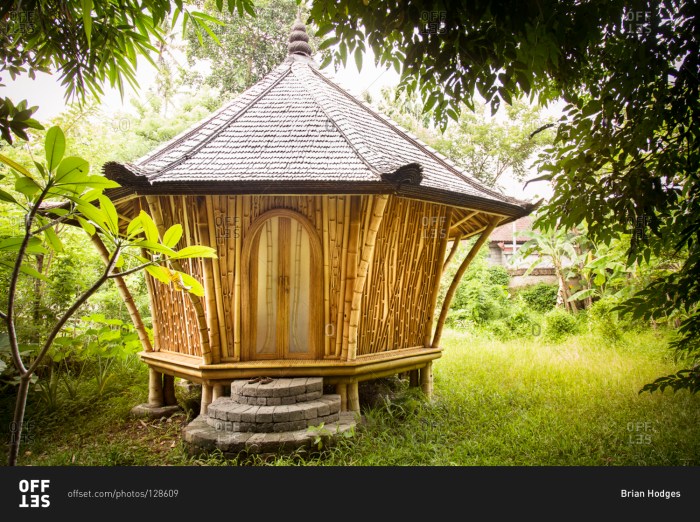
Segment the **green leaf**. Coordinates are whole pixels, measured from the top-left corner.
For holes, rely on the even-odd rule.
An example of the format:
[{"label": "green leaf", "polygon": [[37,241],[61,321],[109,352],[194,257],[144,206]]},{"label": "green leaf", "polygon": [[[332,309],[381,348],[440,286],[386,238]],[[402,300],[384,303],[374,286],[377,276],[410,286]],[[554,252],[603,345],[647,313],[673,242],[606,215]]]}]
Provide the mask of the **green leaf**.
[{"label": "green leaf", "polygon": [[96,228],[89,222],[81,217],[76,216],[77,219],[82,228],[86,231],[88,235],[93,236],[96,232]]},{"label": "green leaf", "polygon": [[184,290],[197,296],[202,297],[204,296],[204,290],[202,284],[198,280],[191,276],[183,272],[175,272],[182,282],[176,282],[176,287],[180,290]]},{"label": "green leaf", "polygon": [[153,252],[163,253],[168,256],[173,256],[176,252],[170,248],[166,246],[156,242],[146,240],[144,241],[138,241],[134,242],[131,246],[137,247],[144,248]]},{"label": "green leaf", "polygon": [[[20,272],[35,278],[42,280],[46,282],[50,282],[50,279],[46,276],[42,274],[32,267],[24,264],[20,266]],[[12,269],[14,268],[14,264],[8,261],[0,260],[0,264],[9,268]]]},{"label": "green leaf", "polygon": [[114,234],[118,234],[119,230],[119,226],[118,215],[115,207],[111,200],[105,196],[101,196],[98,198],[100,203],[100,207],[103,211],[106,217],[106,223],[110,231]]},{"label": "green leaf", "polygon": [[140,218],[144,231],[147,241],[155,243],[158,243],[159,239],[159,235],[158,230],[154,222],[150,216],[145,212],[141,210],[138,217]]},{"label": "green leaf", "polygon": [[336,44],[340,41],[340,38],[336,36],[329,38],[320,43],[317,50],[321,51],[332,46]]},{"label": "green leaf", "polygon": [[87,180],[87,175],[89,172],[89,163],[85,160],[79,157],[72,156],[63,159],[58,166],[56,173],[56,184],[62,184],[83,182]]},{"label": "green leaf", "polygon": [[183,232],[182,225],[177,224],[170,227],[165,233],[163,237],[162,243],[167,247],[174,248],[182,236]]},{"label": "green leaf", "polygon": [[91,14],[93,7],[93,0],[82,0],[82,15],[86,37],[88,42],[88,46],[92,45],[91,44],[91,40],[92,20]]},{"label": "green leaf", "polygon": [[30,198],[36,193],[42,189],[32,178],[23,177],[17,179],[15,185],[15,190],[21,193]]},{"label": "green leaf", "polygon": [[[15,236],[0,241],[0,251],[18,252],[25,236]],[[31,254],[47,254],[48,250],[42,246],[42,241],[35,237],[31,237],[28,242],[25,251]]]},{"label": "green leaf", "polygon": [[47,228],[44,232],[45,238],[46,236],[47,241],[56,252],[63,252],[63,246],[55,231],[51,228]]},{"label": "green leaf", "polygon": [[5,191],[1,189],[0,190],[0,201],[2,201],[12,203],[17,203],[17,202],[12,195]]},{"label": "green leaf", "polygon": [[358,71],[359,72],[361,72],[362,67],[363,57],[361,49],[358,47],[355,51],[354,55],[355,61]]},{"label": "green leaf", "polygon": [[145,268],[146,272],[148,273],[156,279],[165,284],[171,284],[170,273],[167,268],[160,266],[154,266],[152,265]]},{"label": "green leaf", "polygon": [[27,177],[32,178],[31,174],[26,168],[7,157],[1,154],[0,155],[0,162],[1,162],[9,166],[13,169]]},{"label": "green leaf", "polygon": [[53,172],[58,166],[63,156],[65,149],[65,137],[62,130],[57,126],[52,126],[47,132],[45,140],[45,153],[48,170]]},{"label": "green leaf", "polygon": [[98,226],[102,228],[110,228],[106,225],[107,217],[104,212],[96,207],[89,203],[78,203],[77,206],[78,211],[86,218],[91,221]]},{"label": "green leaf", "polygon": [[217,258],[216,250],[210,247],[196,245],[194,246],[189,246],[177,251],[174,255],[170,256],[173,259],[198,258]]}]

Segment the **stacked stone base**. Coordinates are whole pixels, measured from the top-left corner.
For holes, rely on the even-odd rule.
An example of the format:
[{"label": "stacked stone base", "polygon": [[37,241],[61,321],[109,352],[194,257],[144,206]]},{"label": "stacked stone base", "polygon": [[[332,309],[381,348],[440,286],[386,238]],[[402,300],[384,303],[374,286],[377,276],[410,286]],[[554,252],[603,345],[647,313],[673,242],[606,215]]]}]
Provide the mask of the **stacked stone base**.
[{"label": "stacked stone base", "polygon": [[270,453],[291,452],[303,447],[311,447],[317,444],[320,436],[322,443],[329,444],[332,440],[355,426],[355,415],[350,412],[340,412],[340,395],[323,395],[323,378],[291,378],[251,383],[246,380],[234,381],[231,385],[231,397],[221,397],[210,404],[206,415],[201,415],[186,427],[184,433],[185,440],[190,446],[192,453],[200,453],[219,449],[225,454],[233,455],[241,452],[256,453]]}]

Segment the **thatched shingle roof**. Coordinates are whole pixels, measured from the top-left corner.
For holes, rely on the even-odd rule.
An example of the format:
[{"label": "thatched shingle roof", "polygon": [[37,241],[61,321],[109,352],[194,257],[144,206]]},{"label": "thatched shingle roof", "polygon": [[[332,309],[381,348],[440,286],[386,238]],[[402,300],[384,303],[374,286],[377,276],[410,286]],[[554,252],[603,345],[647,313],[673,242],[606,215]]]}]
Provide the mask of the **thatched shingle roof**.
[{"label": "thatched shingle roof", "polygon": [[[211,116],[132,164],[107,163],[104,168],[106,176],[119,182],[128,192],[147,193],[313,194],[326,193],[392,193],[465,207],[495,212],[514,217],[529,213],[531,205],[490,190],[361,100],[351,95],[320,70],[308,53],[303,41],[290,42],[290,55],[263,79]],[[301,32],[295,23],[292,35]]]}]

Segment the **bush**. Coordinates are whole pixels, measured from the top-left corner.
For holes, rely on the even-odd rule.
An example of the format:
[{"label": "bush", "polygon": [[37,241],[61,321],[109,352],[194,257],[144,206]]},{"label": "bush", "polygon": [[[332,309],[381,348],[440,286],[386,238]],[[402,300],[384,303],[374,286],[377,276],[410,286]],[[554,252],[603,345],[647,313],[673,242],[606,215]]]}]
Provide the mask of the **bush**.
[{"label": "bush", "polygon": [[576,333],[578,329],[578,325],[575,317],[571,314],[560,308],[554,308],[544,315],[544,338],[551,341],[558,341],[563,339],[569,335]]},{"label": "bush", "polygon": [[558,286],[545,283],[538,283],[519,292],[520,298],[529,306],[534,310],[542,313],[546,313],[555,307],[557,302]]},{"label": "bush", "polygon": [[487,268],[488,280],[491,285],[496,285],[506,287],[510,284],[510,275],[506,269],[506,268],[500,265],[494,265]]}]

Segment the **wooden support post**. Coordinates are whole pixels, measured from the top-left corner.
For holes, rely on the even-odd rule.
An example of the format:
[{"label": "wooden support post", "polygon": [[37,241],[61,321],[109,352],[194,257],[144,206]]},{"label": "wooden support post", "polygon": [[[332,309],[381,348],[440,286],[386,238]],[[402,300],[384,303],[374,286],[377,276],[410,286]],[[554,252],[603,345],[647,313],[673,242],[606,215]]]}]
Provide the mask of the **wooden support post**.
[{"label": "wooden support post", "polygon": [[151,407],[162,407],[165,403],[164,399],[162,374],[149,367],[149,390],[148,405]]},{"label": "wooden support post", "polygon": [[360,412],[359,393],[359,386],[357,381],[352,381],[347,385],[348,393],[348,410],[354,412]]},{"label": "wooden support post", "polygon": [[[148,352],[153,351],[153,347],[146,331],[145,326],[139,313],[132,296],[125,282],[122,277],[116,277],[114,280],[118,291],[126,307],[144,350]],[[105,264],[109,263],[110,256],[109,252],[100,238],[96,233],[91,236],[92,243],[93,243]],[[119,268],[114,268],[112,272],[119,273]]]},{"label": "wooden support post", "polygon": [[165,405],[168,406],[177,405],[177,401],[175,393],[174,381],[174,377],[170,375],[163,374],[163,397]]},{"label": "wooden support post", "polygon": [[212,400],[215,400],[223,396],[224,392],[224,385],[220,384],[215,384],[217,385],[213,385],[213,389]]},{"label": "wooden support post", "polygon": [[201,400],[200,415],[203,415],[207,413],[208,407],[212,403],[213,386],[202,383],[202,393]]},{"label": "wooden support post", "polygon": [[432,362],[428,362],[425,367],[420,369],[420,382],[423,393],[429,398],[433,397],[432,396],[433,389],[432,366]]},{"label": "wooden support post", "polygon": [[493,230],[502,218],[499,216],[491,219],[488,226],[484,230],[463,261],[457,271],[445,296],[433,339],[431,346],[438,347],[446,318],[452,300],[459,284],[466,270],[480,249],[487,240]]},{"label": "wooden support post", "polygon": [[[437,302],[440,286],[441,274],[435,274],[435,278],[428,306],[429,315],[426,322],[423,333],[423,343],[425,347],[431,347],[431,338],[435,317]],[[445,220],[445,232],[442,236],[438,248],[438,259],[444,259],[446,248],[447,250],[447,239],[449,235],[448,232],[453,215],[453,208],[449,208],[446,213]]]},{"label": "wooden support post", "polygon": [[412,387],[418,387],[419,385],[419,370],[415,369],[417,370],[412,370],[408,372],[409,376],[409,386]]},{"label": "wooden support post", "polygon": [[348,411],[348,385],[345,383],[337,383],[336,386],[336,394],[340,395],[341,403],[341,411]]},{"label": "wooden support post", "polygon": [[453,243],[449,254],[445,260],[443,264],[442,272],[444,273],[457,251],[459,247],[463,235],[460,231],[453,241]]}]

